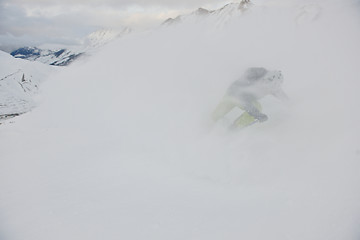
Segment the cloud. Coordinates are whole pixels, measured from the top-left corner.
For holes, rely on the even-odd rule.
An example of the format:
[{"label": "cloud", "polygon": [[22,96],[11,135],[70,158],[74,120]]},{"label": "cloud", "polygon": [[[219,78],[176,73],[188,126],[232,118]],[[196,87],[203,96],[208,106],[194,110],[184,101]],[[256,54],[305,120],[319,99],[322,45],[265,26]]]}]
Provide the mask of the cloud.
[{"label": "cloud", "polygon": [[27,8],[15,5],[0,5],[0,49],[11,51],[14,48],[29,45],[39,45],[45,43],[50,43],[73,44],[75,43],[77,39],[96,29],[95,27],[87,24],[81,20],[81,16],[73,13],[60,14],[60,15],[54,17],[34,16],[29,15]]},{"label": "cloud", "polygon": [[207,0],[185,0],[181,1],[175,0],[2,0],[3,2],[8,3],[25,6],[39,6],[43,7],[60,5],[63,6],[74,6],[85,5],[94,7],[103,6],[119,7],[124,8],[135,5],[145,7],[151,7],[156,6],[172,8],[191,8],[203,6],[216,4],[219,2],[223,2],[225,1]]},{"label": "cloud", "polygon": [[35,42],[53,41],[62,42],[66,39],[73,39],[82,37],[100,28],[115,28],[128,27],[140,30],[155,26],[168,18],[189,12],[199,7],[215,8],[225,4],[228,1],[204,0],[187,0],[183,1],[167,0],[0,0],[0,46],[2,46],[13,43],[15,38],[26,40],[32,39],[32,44]]}]

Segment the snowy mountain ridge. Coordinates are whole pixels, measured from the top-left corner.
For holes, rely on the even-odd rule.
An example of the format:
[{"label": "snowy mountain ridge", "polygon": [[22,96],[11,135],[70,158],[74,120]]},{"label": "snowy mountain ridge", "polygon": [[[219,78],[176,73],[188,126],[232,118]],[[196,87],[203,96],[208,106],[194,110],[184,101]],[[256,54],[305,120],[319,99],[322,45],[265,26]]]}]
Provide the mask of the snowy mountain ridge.
[{"label": "snowy mountain ridge", "polygon": [[[216,28],[220,28],[224,26],[229,22],[234,19],[243,15],[254,7],[255,7],[254,3],[249,0],[243,0],[240,2],[236,2],[227,4],[219,9],[214,10],[210,10],[203,8],[199,8],[191,13],[184,15],[180,15],[175,18],[170,18],[163,22],[161,26],[171,26],[184,24],[191,25],[202,22],[202,23],[214,26]],[[307,23],[312,22],[318,19],[321,13],[322,9],[319,3],[315,2],[310,3],[300,3],[298,8],[294,11],[296,12],[292,20],[297,24],[301,25]],[[265,6],[269,7],[276,6],[276,3],[269,1],[256,6],[257,7]],[[289,5],[291,3],[281,3],[285,5]]]},{"label": "snowy mountain ridge", "polygon": [[108,29],[101,29],[90,34],[86,37],[84,41],[85,49],[87,49],[91,50],[96,49],[105,45],[116,39],[131,33],[133,31],[129,28],[126,27],[120,30]]},{"label": "snowy mountain ridge", "polygon": [[96,51],[103,46],[118,38],[130,33],[132,29],[124,28],[120,30],[106,29],[102,29],[94,32],[89,35],[82,40],[82,44],[77,46],[73,46],[45,45],[37,47],[23,47],[13,51],[10,54],[16,58],[26,59],[32,61],[38,61],[46,64],[58,66],[64,66],[68,65],[78,58],[84,55],[90,55]]},{"label": "snowy mountain ridge", "polygon": [[51,50],[52,49],[43,49],[36,47],[23,47],[11,52],[11,55],[16,58],[20,58],[25,60],[34,61],[38,61],[42,63],[51,65],[60,66],[64,66],[69,64],[79,57],[83,54],[83,52],[74,50],[68,50],[64,48]]},{"label": "snowy mountain ridge", "polygon": [[170,18],[163,22],[163,25],[170,26],[175,24],[196,22],[197,21],[209,21],[213,23],[216,27],[220,27],[227,23],[231,18],[242,15],[246,11],[254,5],[248,0],[243,0],[240,2],[227,4],[219,9],[215,10],[208,10],[204,8],[200,8],[193,12],[189,14],[185,15],[180,15],[175,18]]}]

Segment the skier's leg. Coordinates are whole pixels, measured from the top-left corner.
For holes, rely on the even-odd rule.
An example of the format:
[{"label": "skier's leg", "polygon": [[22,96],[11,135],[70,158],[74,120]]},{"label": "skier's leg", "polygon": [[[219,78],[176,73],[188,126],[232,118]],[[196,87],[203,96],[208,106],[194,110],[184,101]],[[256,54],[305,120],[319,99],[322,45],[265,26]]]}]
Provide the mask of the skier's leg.
[{"label": "skier's leg", "polygon": [[[245,112],[241,115],[234,121],[233,126],[233,127],[238,128],[243,128],[252,124],[257,120],[247,112]],[[259,102],[255,101],[257,102],[253,102],[254,106],[260,111],[262,110],[262,108]],[[241,108],[243,107],[238,106]]]},{"label": "skier's leg", "polygon": [[215,121],[217,121],[223,117],[233,109],[236,105],[234,102],[229,99],[225,97],[224,97],[218,105],[212,114],[212,119]]}]

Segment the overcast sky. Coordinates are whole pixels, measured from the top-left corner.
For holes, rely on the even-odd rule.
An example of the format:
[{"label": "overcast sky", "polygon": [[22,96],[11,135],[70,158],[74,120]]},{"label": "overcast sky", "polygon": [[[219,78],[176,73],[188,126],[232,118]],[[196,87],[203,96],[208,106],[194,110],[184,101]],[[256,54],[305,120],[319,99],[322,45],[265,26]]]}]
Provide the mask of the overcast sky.
[{"label": "overcast sky", "polygon": [[75,38],[80,38],[87,34],[100,28],[111,28],[115,29],[126,26],[136,30],[142,30],[159,24],[167,18],[190,12],[200,7],[215,9],[232,1],[214,0],[105,0],[0,0],[0,46],[4,46],[10,44],[36,44],[44,42],[73,43]]}]

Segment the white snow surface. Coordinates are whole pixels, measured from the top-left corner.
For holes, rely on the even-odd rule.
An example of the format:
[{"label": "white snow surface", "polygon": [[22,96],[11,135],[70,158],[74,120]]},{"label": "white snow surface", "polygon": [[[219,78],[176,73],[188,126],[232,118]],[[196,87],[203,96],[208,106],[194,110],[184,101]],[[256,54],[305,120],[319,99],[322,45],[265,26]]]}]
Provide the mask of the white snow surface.
[{"label": "white snow surface", "polygon": [[[41,106],[0,127],[0,235],[3,240],[96,240],[100,239],[195,240],[261,240],[356,240],[360,238],[360,115],[357,105],[360,101],[359,87],[360,37],[359,9],[349,1],[284,1],[264,5],[256,4],[244,15],[231,21],[220,30],[195,24],[191,27],[163,28],[146,35],[125,37],[109,45],[86,62],[76,63],[52,78],[44,85]],[[209,117],[231,82],[240,76],[246,68],[255,66],[282,70],[285,79],[284,88],[291,100],[287,106],[271,97],[262,98],[263,112],[269,116],[269,120],[240,131],[227,131],[220,123],[212,125]],[[303,7],[309,3],[314,7]]]},{"label": "white snow surface", "polygon": [[9,54],[2,51],[0,51],[0,117],[7,115],[24,113],[36,106],[36,102],[34,101],[34,97],[40,90],[41,85],[53,70],[53,67],[39,63],[31,62],[20,59],[16,59]]}]

